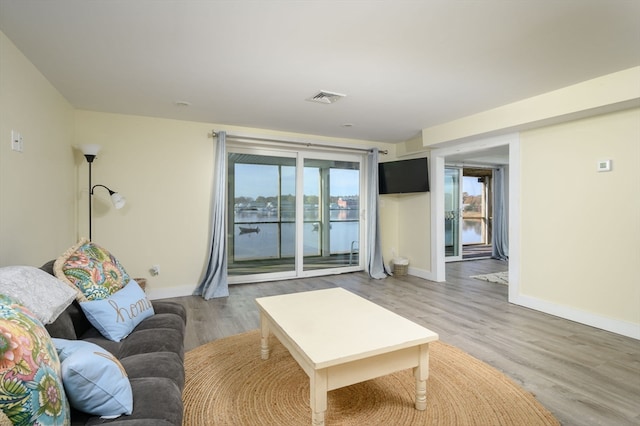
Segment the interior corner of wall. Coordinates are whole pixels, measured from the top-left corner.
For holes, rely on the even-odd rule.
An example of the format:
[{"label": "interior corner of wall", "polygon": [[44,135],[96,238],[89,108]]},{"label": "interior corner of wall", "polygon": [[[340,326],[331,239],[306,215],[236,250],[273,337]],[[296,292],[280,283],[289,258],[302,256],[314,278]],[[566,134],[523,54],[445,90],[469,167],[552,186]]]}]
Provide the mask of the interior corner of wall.
[{"label": "interior corner of wall", "polygon": [[424,148],[422,130],[420,133],[413,138],[401,143],[396,145],[396,157],[401,157],[413,154],[421,153],[429,150]]}]

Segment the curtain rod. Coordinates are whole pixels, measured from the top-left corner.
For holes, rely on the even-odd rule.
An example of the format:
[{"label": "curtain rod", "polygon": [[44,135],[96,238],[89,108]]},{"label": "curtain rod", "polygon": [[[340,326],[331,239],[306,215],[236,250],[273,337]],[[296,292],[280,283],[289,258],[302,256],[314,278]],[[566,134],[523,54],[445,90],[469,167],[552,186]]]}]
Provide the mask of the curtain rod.
[{"label": "curtain rod", "polygon": [[[345,146],[336,144],[312,142],[301,140],[294,140],[274,139],[263,137],[244,135],[238,135],[228,134],[228,138],[239,140],[243,139],[276,143],[299,145],[303,145],[307,147],[315,147],[332,148],[346,150],[370,152],[373,148],[363,148],[352,146]],[[210,134],[209,132],[207,137],[214,138],[219,134],[213,129]],[[379,150],[379,154],[388,155],[388,150]]]}]

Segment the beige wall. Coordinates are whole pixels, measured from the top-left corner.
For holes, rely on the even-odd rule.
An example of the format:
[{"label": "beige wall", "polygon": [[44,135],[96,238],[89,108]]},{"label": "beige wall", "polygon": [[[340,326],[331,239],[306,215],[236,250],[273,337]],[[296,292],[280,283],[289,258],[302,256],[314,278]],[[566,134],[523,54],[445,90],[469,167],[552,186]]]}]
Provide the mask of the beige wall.
[{"label": "beige wall", "polygon": [[[391,267],[394,257],[403,257],[409,260],[409,274],[431,279],[431,248],[430,209],[431,193],[394,194],[380,196],[381,228],[384,261]],[[424,148],[422,134],[418,134],[415,138],[394,146],[395,150],[391,151],[389,156],[381,159],[381,161],[393,161],[421,157],[429,157],[429,150]]]},{"label": "beige wall", "polygon": [[[202,273],[208,245],[209,211],[213,157],[213,140],[207,137],[212,125],[181,121],[83,111],[75,111],[75,144],[92,143],[100,144],[102,148],[92,166],[93,184],[103,184],[127,198],[126,206],[118,211],[111,206],[108,190],[96,188],[94,192],[92,240],[108,249],[119,259],[132,276],[147,278],[151,296],[161,288],[186,287],[181,293],[188,294],[194,287]],[[79,153],[75,166],[79,184],[77,205],[80,207],[77,236],[88,236],[88,164]],[[153,278],[148,271],[154,265],[160,265],[160,274]]]},{"label": "beige wall", "polygon": [[[88,234],[87,219],[87,162],[73,146],[88,142],[104,145],[94,164],[94,183],[101,183],[121,192],[129,200],[124,210],[111,209],[106,191],[97,189],[94,207],[94,238],[121,258],[131,274],[148,278],[151,294],[188,293],[200,278],[206,255],[214,141],[206,136],[217,125],[74,110],[2,33],[0,35],[0,266],[15,264],[39,265],[65,251],[79,236]],[[639,198],[640,182],[636,174],[640,164],[640,110],[634,109],[522,132],[521,239],[521,260],[520,295],[601,318],[607,318],[638,328],[640,292],[634,268],[640,256]],[[412,269],[430,271],[430,194],[381,197],[381,223],[384,259],[391,260],[391,250],[410,259]],[[21,131],[26,148],[22,154],[10,151],[10,130]],[[607,158],[614,160],[612,173],[595,173],[595,162]],[[154,264],[160,264],[161,275],[151,278],[147,271]],[[410,143],[398,151],[416,151]],[[263,134],[269,131],[242,130]]]},{"label": "beige wall", "polygon": [[430,245],[430,193],[416,193],[414,194],[388,195],[380,195],[381,236],[383,249],[383,257],[386,264],[390,266],[395,257],[403,257],[408,259],[412,274],[418,276],[428,275],[431,268],[430,261],[431,250]]},{"label": "beige wall", "polygon": [[415,275],[422,275],[419,271],[430,271],[431,267],[430,252],[431,254],[430,221],[430,193],[416,193],[399,196],[400,200],[397,214],[399,226],[399,254],[404,257],[408,258],[410,262],[410,267]]},{"label": "beige wall", "polygon": [[[132,276],[147,278],[151,298],[190,294],[198,283],[205,266],[209,241],[209,222],[214,140],[207,136],[214,128],[220,130],[219,125],[134,116],[81,111],[75,111],[75,140],[77,144],[96,143],[104,147],[93,164],[93,184],[103,184],[125,196],[128,202],[122,210],[116,210],[111,207],[107,191],[98,187],[94,193],[93,241],[111,250],[123,263]],[[79,185],[78,198],[79,212],[78,235],[88,235],[87,162],[78,153],[75,167]],[[226,129],[236,133],[249,133],[272,136],[318,140],[318,137],[280,133],[265,130],[241,128]],[[161,273],[153,278],[148,271],[155,264],[160,265]],[[365,143],[322,138],[325,142]],[[380,145],[384,150],[390,147]]]},{"label": "beige wall", "polygon": [[[600,317],[640,325],[640,283],[636,269],[640,255],[640,110],[633,109],[521,133],[521,270],[520,293],[526,296]],[[611,158],[613,167],[611,172],[597,173],[596,162]]]},{"label": "beige wall", "polygon": [[[101,144],[102,148],[93,164],[93,184],[103,184],[127,197],[127,205],[119,211],[111,207],[107,190],[96,188],[93,202],[93,240],[109,249],[121,260],[132,276],[147,278],[151,297],[190,294],[201,277],[207,255],[214,140],[207,136],[212,129],[225,129],[235,133],[320,141],[337,144],[359,144],[393,151],[394,145],[331,138],[211,124],[74,110],[58,92],[2,33],[0,34],[0,266],[16,264],[39,265],[61,254],[81,237],[88,237],[88,165],[78,146],[88,143]],[[26,148],[22,154],[10,150],[11,129],[22,132]],[[148,269],[160,264],[160,275],[151,278]],[[387,220],[395,223],[395,217]]]},{"label": "beige wall", "polygon": [[398,208],[398,197],[391,195],[381,195],[378,204],[379,208],[380,226],[381,241],[383,253],[383,259],[385,264],[389,265],[393,257],[399,255],[398,250],[399,245]]},{"label": "beige wall", "polygon": [[[488,135],[519,131],[518,160],[509,166],[513,177],[519,184],[511,189],[514,200],[519,200],[512,235],[509,300],[514,303],[640,339],[640,281],[636,278],[635,266],[640,258],[640,198],[640,179],[637,174],[640,169],[640,88],[640,66],[631,69],[612,74],[432,128],[423,130],[423,145],[433,148],[459,149],[489,141]],[[597,161],[612,159],[613,171],[606,173],[597,173]]]},{"label": "beige wall", "polygon": [[[0,266],[15,264],[40,265],[53,258],[72,244],[75,224],[75,181],[71,143],[73,132],[73,109],[59,93],[23,55],[4,34],[0,32]],[[20,153],[10,150],[11,130],[21,132],[24,143],[24,151]]]}]

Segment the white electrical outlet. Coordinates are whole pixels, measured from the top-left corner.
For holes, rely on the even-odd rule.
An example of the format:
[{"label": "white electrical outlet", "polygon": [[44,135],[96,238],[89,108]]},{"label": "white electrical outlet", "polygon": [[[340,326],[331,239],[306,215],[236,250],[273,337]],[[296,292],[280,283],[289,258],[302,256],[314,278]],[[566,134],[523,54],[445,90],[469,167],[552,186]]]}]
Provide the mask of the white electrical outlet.
[{"label": "white electrical outlet", "polygon": [[19,132],[12,130],[11,133],[11,149],[14,151],[19,152],[23,152],[23,138],[21,134]]},{"label": "white electrical outlet", "polygon": [[154,276],[159,275],[160,271],[160,266],[158,265],[153,265],[149,270],[151,274],[152,275]]}]

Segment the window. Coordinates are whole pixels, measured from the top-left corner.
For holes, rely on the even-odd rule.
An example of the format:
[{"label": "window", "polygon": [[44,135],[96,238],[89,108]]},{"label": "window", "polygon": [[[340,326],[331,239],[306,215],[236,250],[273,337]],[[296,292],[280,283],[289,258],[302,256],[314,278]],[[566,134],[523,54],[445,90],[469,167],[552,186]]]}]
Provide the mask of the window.
[{"label": "window", "polygon": [[333,272],[338,268],[362,269],[358,250],[362,225],[360,220],[361,156],[332,154],[330,160],[325,153],[303,153],[292,151],[269,151],[230,147],[228,157],[228,270],[230,283],[283,278]]}]

